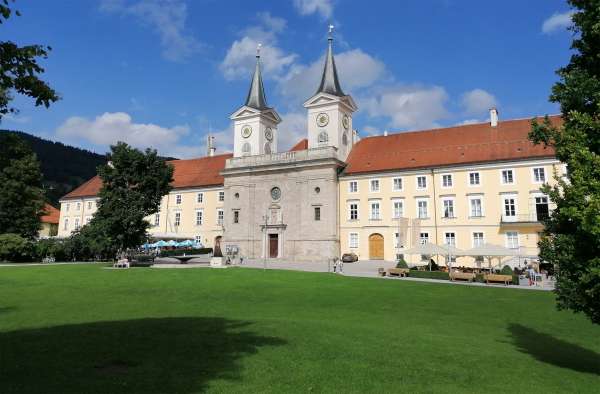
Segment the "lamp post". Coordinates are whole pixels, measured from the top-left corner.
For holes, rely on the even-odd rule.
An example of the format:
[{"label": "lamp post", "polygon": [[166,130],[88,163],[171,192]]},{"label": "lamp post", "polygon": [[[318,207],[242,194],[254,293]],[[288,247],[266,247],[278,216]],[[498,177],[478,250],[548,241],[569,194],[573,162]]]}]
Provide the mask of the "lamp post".
[{"label": "lamp post", "polygon": [[264,222],[264,226],[265,240],[264,245],[263,266],[263,270],[267,271],[266,270],[267,263],[268,243],[268,235],[267,231],[268,219],[268,209],[265,214],[266,215],[263,215]]}]

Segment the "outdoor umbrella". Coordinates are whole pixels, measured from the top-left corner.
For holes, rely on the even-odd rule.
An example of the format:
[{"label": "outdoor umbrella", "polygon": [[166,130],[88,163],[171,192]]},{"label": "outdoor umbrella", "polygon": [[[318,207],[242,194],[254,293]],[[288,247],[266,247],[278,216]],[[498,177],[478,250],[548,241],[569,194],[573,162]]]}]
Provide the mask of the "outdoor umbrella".
[{"label": "outdoor umbrella", "polygon": [[190,247],[194,245],[194,242],[190,240],[187,240],[179,242],[177,244],[178,247]]},{"label": "outdoor umbrella", "polygon": [[515,250],[511,249],[498,245],[485,243],[485,244],[477,246],[464,252],[463,255],[474,256],[483,256],[488,258],[489,265],[491,271],[491,259],[494,257],[498,257],[500,262],[501,257],[511,256],[515,255]]},{"label": "outdoor umbrella", "polygon": [[443,247],[436,245],[437,244],[427,242],[402,251],[403,253],[413,255],[417,254],[424,255],[446,255],[448,251]]},{"label": "outdoor umbrella", "polygon": [[156,248],[157,247],[163,247],[168,246],[168,243],[166,241],[162,240],[159,241],[154,244]]},{"label": "outdoor umbrella", "polygon": [[449,272],[451,268],[450,258],[448,257],[453,256],[461,256],[465,255],[465,251],[459,249],[453,245],[449,244],[445,244],[440,247],[445,250],[444,255],[446,258],[446,264],[448,267]]},{"label": "outdoor umbrella", "polygon": [[166,246],[174,247],[177,246],[177,241],[173,240],[170,240],[166,242]]}]

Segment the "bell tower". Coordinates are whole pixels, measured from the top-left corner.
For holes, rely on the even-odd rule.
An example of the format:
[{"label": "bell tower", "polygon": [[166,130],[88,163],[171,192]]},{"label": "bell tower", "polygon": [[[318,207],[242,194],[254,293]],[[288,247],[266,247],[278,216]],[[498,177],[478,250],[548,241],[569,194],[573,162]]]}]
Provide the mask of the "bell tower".
[{"label": "bell tower", "polygon": [[345,161],[355,141],[355,137],[352,127],[352,114],[358,109],[352,97],[344,93],[339,81],[333,53],[333,26],[329,25],[328,44],[321,81],[316,93],[303,104],[307,111],[308,137],[308,145],[309,149],[328,146],[335,147],[337,151],[337,155],[340,160]]},{"label": "bell tower", "polygon": [[277,152],[277,144],[278,134],[277,125],[281,122],[281,118],[273,108],[268,107],[264,90],[261,72],[260,61],[260,49],[261,45],[259,44],[257,49],[255,70],[245,104],[229,117],[233,121],[234,137],[234,157],[248,156],[253,155],[268,154]]}]

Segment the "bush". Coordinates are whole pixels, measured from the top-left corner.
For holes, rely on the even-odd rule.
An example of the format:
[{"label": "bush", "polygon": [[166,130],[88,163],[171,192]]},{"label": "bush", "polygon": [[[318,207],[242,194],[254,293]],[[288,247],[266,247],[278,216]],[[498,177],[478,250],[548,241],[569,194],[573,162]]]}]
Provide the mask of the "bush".
[{"label": "bush", "polygon": [[403,258],[400,258],[397,263],[396,268],[408,268],[408,266],[406,262]]},{"label": "bush", "polygon": [[500,274],[505,275],[513,275],[513,270],[507,265],[506,265],[501,269]]},{"label": "bush", "polygon": [[434,279],[445,280],[449,280],[449,275],[447,272],[437,271],[416,271],[412,270],[408,273],[410,277],[421,278]]},{"label": "bush", "polygon": [[483,283],[485,282],[484,278],[484,274],[480,273],[476,273],[475,280],[475,282]]},{"label": "bush", "polygon": [[186,255],[199,254],[208,254],[212,253],[213,249],[211,248],[199,248],[197,249],[185,249],[165,250],[161,250],[159,254],[159,257],[165,257],[181,255],[185,253]]},{"label": "bush", "polygon": [[17,234],[9,233],[4,234],[0,234],[0,261],[19,262],[23,262],[32,261],[34,257],[34,248],[33,243]]},{"label": "bush", "polygon": [[64,261],[68,259],[68,255],[66,249],[64,240],[50,239],[41,239],[36,242],[34,246],[35,252],[35,256],[37,260],[42,261],[46,257],[54,257],[55,261]]}]

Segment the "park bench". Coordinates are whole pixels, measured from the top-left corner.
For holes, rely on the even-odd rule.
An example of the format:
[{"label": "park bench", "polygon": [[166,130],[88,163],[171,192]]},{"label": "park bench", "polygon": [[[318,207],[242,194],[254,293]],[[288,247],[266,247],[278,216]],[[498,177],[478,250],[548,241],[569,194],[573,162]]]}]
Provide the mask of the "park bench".
[{"label": "park bench", "polygon": [[475,279],[475,275],[474,273],[460,272],[455,272],[457,271],[450,273],[450,280],[453,281],[458,279],[461,280],[466,280],[470,282],[471,282]]},{"label": "park bench", "polygon": [[512,277],[511,275],[491,274],[487,274],[483,276],[486,283],[493,282],[502,282],[506,285],[510,284],[512,281]]},{"label": "park bench", "polygon": [[409,269],[407,268],[389,268],[387,271],[387,276],[392,276],[407,277],[409,272]]}]

